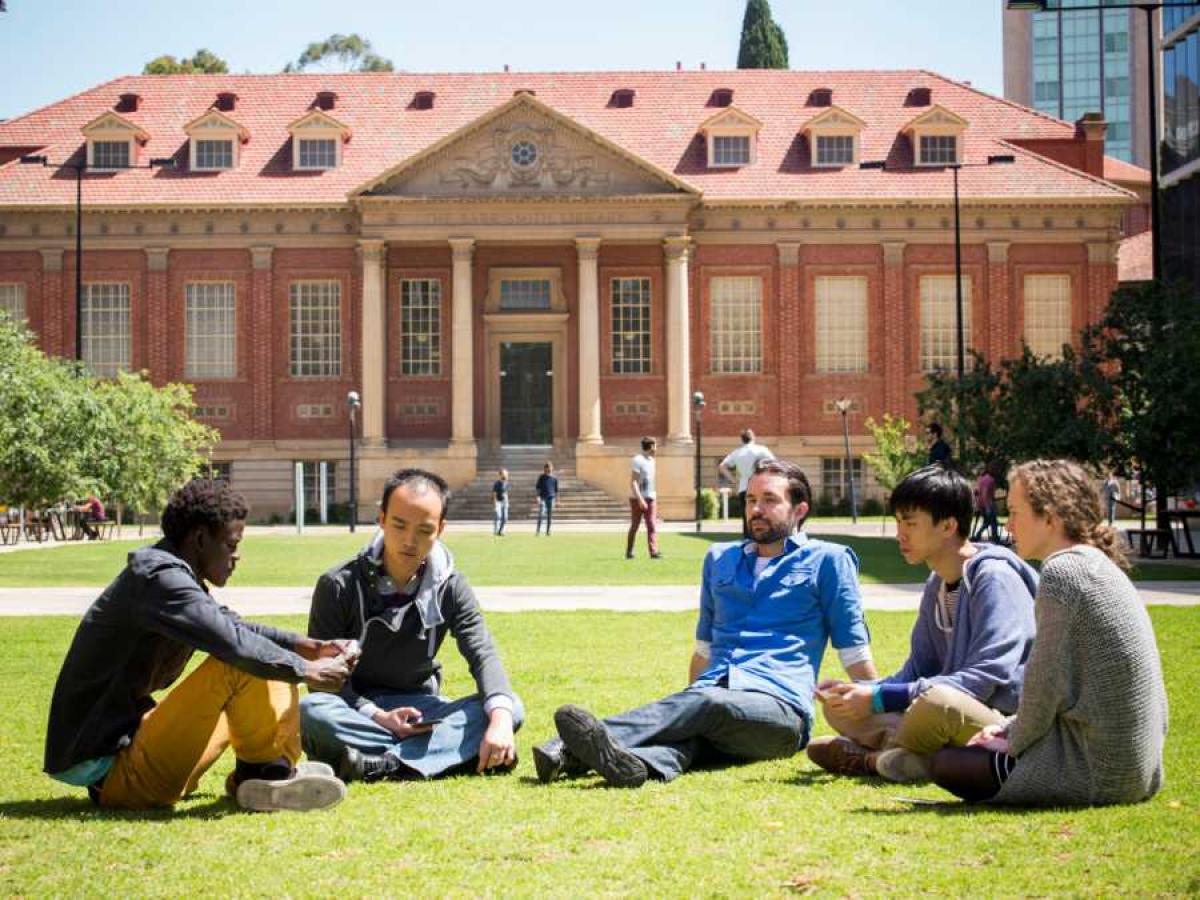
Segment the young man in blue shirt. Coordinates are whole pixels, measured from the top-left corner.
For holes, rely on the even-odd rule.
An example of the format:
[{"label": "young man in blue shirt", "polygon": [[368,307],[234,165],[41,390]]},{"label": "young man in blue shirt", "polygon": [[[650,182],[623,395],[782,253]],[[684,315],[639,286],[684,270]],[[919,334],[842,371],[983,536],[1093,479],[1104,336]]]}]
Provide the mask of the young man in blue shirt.
[{"label": "young man in blue shirt", "polygon": [[650,777],[670,782],[706,756],[743,761],[788,757],[804,747],[811,730],[813,689],[827,642],[837,648],[842,664],[853,679],[875,678],[857,582],[857,560],[850,548],[809,539],[797,530],[808,514],[811,493],[807,478],[796,465],[778,460],[762,460],[747,486],[746,513],[751,535],[750,540],[713,546],[704,562],[695,649],[686,690],[602,721],[578,705],[561,706],[554,715],[559,737],[533,749],[539,781],[550,782],[562,774],[580,774],[594,768],[611,786],[639,787]]},{"label": "young man in blue shirt", "polygon": [[891,494],[890,505],[897,522],[898,549],[909,564],[924,564],[931,568],[912,633],[910,655],[899,671],[875,684],[849,684],[830,680],[817,686],[826,720],[842,736],[817,738],[807,748],[809,759],[835,774],[879,775],[899,782],[928,781],[931,755],[944,746],[963,746],[977,731],[1016,712],[1025,669],[1035,633],[1033,600],[1038,576],[1009,549],[991,544],[973,545],[968,539],[973,507],[972,486],[962,474],[936,463],[909,475]]}]

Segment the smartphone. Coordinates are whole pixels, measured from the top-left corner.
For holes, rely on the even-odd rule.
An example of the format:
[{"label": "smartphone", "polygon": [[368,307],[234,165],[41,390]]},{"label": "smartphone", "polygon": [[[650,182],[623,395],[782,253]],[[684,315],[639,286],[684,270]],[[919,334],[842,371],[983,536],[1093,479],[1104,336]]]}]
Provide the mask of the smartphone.
[{"label": "smartphone", "polygon": [[408,725],[416,727],[432,727],[444,721],[444,718],[434,718],[430,719],[422,718],[417,720],[409,720]]}]

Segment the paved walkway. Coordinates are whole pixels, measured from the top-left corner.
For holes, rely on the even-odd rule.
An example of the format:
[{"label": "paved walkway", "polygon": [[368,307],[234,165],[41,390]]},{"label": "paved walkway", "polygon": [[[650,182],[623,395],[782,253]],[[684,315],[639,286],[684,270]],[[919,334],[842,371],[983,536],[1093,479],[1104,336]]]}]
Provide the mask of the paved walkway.
[{"label": "paved walkway", "polygon": [[[693,586],[575,586],[571,587],[477,587],[475,591],[485,611],[506,612],[541,610],[693,611],[697,604],[697,588]],[[0,616],[61,614],[81,615],[100,592],[98,588],[63,587],[59,588],[0,588]],[[231,587],[213,590],[219,600],[246,616],[308,613],[312,587]],[[874,610],[916,610],[919,601],[921,584],[867,584],[862,587],[865,607]],[[1144,601],[1149,605],[1200,606],[1200,582],[1142,582],[1138,585]]]}]

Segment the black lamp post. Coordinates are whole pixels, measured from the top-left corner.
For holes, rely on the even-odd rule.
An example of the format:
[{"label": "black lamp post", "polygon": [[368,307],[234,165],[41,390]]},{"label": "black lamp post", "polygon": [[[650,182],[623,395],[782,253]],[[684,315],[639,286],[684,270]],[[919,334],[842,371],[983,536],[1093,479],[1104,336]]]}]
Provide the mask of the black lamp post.
[{"label": "black lamp post", "polygon": [[1157,69],[1153,14],[1159,9],[1194,5],[1195,0],[1124,3],[1082,6],[1051,6],[1049,0],[1007,0],[1007,9],[1014,11],[1074,13],[1074,12],[1128,9],[1141,9],[1145,14],[1148,69],[1148,109],[1150,125],[1151,223],[1152,265],[1153,281],[1159,281],[1162,276],[1160,223],[1159,171],[1159,135],[1157,105]]},{"label": "black lamp post", "polygon": [[697,391],[692,394],[692,403],[694,411],[695,429],[695,471],[694,475],[695,489],[695,523],[696,533],[700,533],[702,529],[703,509],[701,480],[702,476],[701,454],[702,436],[702,412],[705,405],[705,400],[703,392]]},{"label": "black lamp post", "polygon": [[846,398],[841,398],[834,403],[842,417],[845,460],[845,479],[851,508],[852,522],[857,524],[857,508],[855,488],[853,476],[848,430],[848,414],[852,406],[852,401]]},{"label": "black lamp post", "polygon": [[346,400],[348,410],[349,436],[349,507],[349,530],[352,534],[356,531],[357,511],[356,443],[356,413],[361,405],[361,399],[359,393],[352,390],[347,393]]},{"label": "black lamp post", "polygon": [[[57,164],[57,168],[73,170],[75,174],[76,190],[75,215],[75,359],[81,363],[83,359],[82,338],[82,258],[82,184],[84,172],[90,168],[85,155],[78,163],[69,161]],[[175,162],[174,158],[152,158],[147,165],[105,166],[103,171],[145,168],[174,168]],[[19,158],[21,163],[50,167],[54,166],[45,155],[26,155]]]}]

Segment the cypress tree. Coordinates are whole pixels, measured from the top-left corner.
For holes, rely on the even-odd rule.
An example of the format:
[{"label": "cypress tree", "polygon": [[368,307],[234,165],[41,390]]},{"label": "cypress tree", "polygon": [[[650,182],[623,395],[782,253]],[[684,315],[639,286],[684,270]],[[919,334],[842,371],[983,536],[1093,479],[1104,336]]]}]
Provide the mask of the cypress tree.
[{"label": "cypress tree", "polygon": [[782,28],[773,20],[768,0],[748,0],[743,21],[737,66],[740,69],[785,69],[789,68],[787,43]]}]

